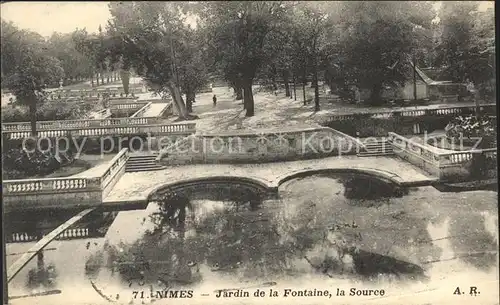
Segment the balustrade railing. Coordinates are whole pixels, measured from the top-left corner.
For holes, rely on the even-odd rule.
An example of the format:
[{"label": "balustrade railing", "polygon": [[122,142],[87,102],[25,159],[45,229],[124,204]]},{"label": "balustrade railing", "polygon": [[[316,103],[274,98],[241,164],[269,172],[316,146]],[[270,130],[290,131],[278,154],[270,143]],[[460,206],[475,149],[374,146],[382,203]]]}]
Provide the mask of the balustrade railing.
[{"label": "balustrade railing", "polygon": [[91,191],[100,190],[99,178],[41,178],[39,179],[6,180],[3,181],[2,189],[4,196],[15,195],[21,195],[43,193],[65,193],[69,191]]},{"label": "balustrade railing", "polygon": [[105,172],[100,178],[100,183],[101,189],[104,189],[109,183],[116,175],[119,171],[122,166],[124,166],[127,161],[129,157],[129,152],[127,148],[124,148],[112,159],[108,168]]},{"label": "balustrade railing", "polygon": [[[113,126],[113,122],[105,122],[106,125],[97,127],[79,128],[74,128],[63,130],[41,131],[36,134],[38,138],[44,137],[48,138],[65,137],[94,136],[122,135],[143,134],[159,135],[164,134],[188,134],[196,132],[196,123],[176,124],[150,124],[152,123],[156,123],[158,119],[145,117],[146,118],[127,118],[128,120],[125,124]],[[31,132],[27,131],[20,132],[16,131],[2,131],[2,133],[7,135],[8,139],[13,140],[18,139],[22,139],[31,137]]]},{"label": "balustrade railing", "polygon": [[399,148],[419,156],[433,164],[439,167],[450,165],[455,165],[464,164],[473,159],[476,155],[483,154],[488,158],[493,159],[497,159],[497,148],[492,148],[480,150],[459,151],[445,152],[439,152],[433,151],[433,149],[424,145],[412,141],[404,137],[391,132],[389,134],[389,140],[392,144],[396,153],[398,148]]},{"label": "balustrade railing", "polygon": [[[77,129],[97,127],[118,126],[143,125],[149,125],[156,124],[159,119],[155,117],[144,117],[134,118],[131,117],[127,118],[118,118],[94,119],[74,120],[52,121],[43,121],[37,122],[37,131],[49,131],[53,132]],[[27,122],[18,122],[16,123],[2,123],[2,133],[21,131],[31,131],[31,123]]]},{"label": "balustrade railing", "polygon": [[9,196],[26,195],[33,194],[48,193],[52,194],[85,191],[103,191],[110,182],[117,174],[127,161],[129,157],[129,153],[127,148],[124,148],[111,160],[109,165],[102,175],[96,177],[66,178],[50,178],[30,179],[4,180],[2,186],[3,196]]},{"label": "balustrade railing", "polygon": [[[462,115],[466,114],[475,113],[475,106],[455,106],[457,107],[437,108],[432,109],[410,110],[386,111],[382,112],[370,113],[338,114],[333,114],[328,116],[330,120],[335,121],[341,121],[359,119],[379,118],[404,117],[432,116],[455,115]],[[487,113],[494,114],[496,111],[496,104],[484,104],[486,105],[481,105],[480,110]]]}]

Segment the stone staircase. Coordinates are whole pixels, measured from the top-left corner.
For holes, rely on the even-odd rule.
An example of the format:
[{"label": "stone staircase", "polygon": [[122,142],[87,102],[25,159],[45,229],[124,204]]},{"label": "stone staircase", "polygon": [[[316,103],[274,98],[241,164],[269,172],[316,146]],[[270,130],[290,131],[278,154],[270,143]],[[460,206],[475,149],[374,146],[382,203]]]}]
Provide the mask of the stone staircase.
[{"label": "stone staircase", "polygon": [[159,164],[154,161],[158,155],[157,153],[151,154],[135,155],[131,155],[126,163],[125,172],[151,171],[158,170],[164,168]]},{"label": "stone staircase", "polygon": [[358,157],[366,157],[381,156],[385,156],[394,155],[394,154],[391,143],[386,139],[378,139],[377,142],[365,143],[365,148],[367,148],[362,150],[358,153]]}]

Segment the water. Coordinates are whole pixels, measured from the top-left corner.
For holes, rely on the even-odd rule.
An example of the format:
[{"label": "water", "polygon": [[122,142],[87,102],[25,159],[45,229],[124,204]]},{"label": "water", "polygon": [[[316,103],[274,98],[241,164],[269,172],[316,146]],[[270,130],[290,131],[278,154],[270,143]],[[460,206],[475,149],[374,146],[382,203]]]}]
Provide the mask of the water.
[{"label": "water", "polygon": [[[44,252],[44,265],[53,267],[38,285],[28,281],[30,271],[36,269],[36,258],[9,285],[9,294],[17,296],[35,292],[56,291],[54,295],[38,297],[36,301],[51,304],[72,304],[84,299],[90,303],[150,303],[153,299],[140,299],[136,292],[162,291],[166,288],[190,290],[193,295],[188,304],[213,302],[218,289],[247,289],[252,293],[259,287],[264,290],[308,287],[321,289],[384,288],[392,297],[412,291],[439,289],[445,285],[458,286],[464,279],[471,283],[494,283],[492,287],[498,286],[498,240],[497,193],[488,191],[442,193],[431,187],[400,190],[375,180],[348,175],[338,174],[291,180],[279,187],[280,199],[264,199],[248,190],[237,189],[216,194],[206,187],[195,193],[178,194],[168,199],[169,205],[152,202],[146,210],[120,212],[106,232],[105,238],[54,241],[46,247],[57,249]],[[20,243],[7,245],[8,253],[25,251],[34,243]],[[300,303],[319,302],[314,297],[295,300]],[[29,304],[32,298],[14,300],[16,304]],[[20,256],[7,256],[9,265]],[[498,289],[491,292],[498,298]],[[258,300],[244,299],[246,303]],[[186,304],[186,299],[177,299]]]}]

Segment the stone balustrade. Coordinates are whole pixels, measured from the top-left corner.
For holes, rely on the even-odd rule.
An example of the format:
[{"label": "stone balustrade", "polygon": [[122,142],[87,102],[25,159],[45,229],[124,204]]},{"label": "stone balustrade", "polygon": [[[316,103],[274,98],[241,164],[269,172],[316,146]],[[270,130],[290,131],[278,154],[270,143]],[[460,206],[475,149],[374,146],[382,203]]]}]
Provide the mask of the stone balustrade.
[{"label": "stone balustrade", "polygon": [[69,191],[73,192],[78,191],[94,191],[100,189],[99,179],[93,178],[41,178],[39,179],[4,180],[2,188],[3,192],[3,196],[21,195],[43,193],[66,193]]},{"label": "stone balustrade", "polygon": [[[358,119],[380,118],[403,117],[433,116],[443,116],[447,115],[452,116],[463,115],[473,113],[475,113],[475,106],[458,106],[454,107],[450,107],[432,109],[410,110],[386,111],[385,112],[369,113],[340,114],[332,114],[328,116],[328,120],[335,121],[353,120]],[[485,104],[480,107],[481,111],[489,114],[494,115],[496,111],[496,104]]]},{"label": "stone balustrade", "polygon": [[[126,118],[132,123],[118,126],[107,126],[83,128],[74,128],[63,130],[40,131],[36,134],[38,138],[74,137],[87,136],[110,136],[148,134],[152,136],[167,135],[188,135],[196,132],[196,123],[174,124],[160,124],[150,125],[149,122],[157,120],[157,118],[146,118]],[[5,135],[7,140],[13,140],[27,138],[31,137],[31,131],[25,131],[21,132],[15,131],[3,131],[2,134]]]},{"label": "stone balustrade", "polygon": [[[44,206],[48,207],[57,203],[61,203],[66,206],[83,204],[88,205],[96,205],[101,204],[103,199],[109,192],[125,171],[125,165],[129,157],[128,149],[124,147],[110,162],[106,169],[104,169],[102,174],[98,173],[91,177],[65,178],[46,178],[32,179],[4,180],[2,187],[5,205],[8,210],[16,209],[15,205],[19,205]],[[78,195],[78,193],[83,193],[83,195]]]},{"label": "stone balustrade", "polygon": [[[96,238],[103,237],[106,235],[95,228],[81,227],[77,228],[71,228],[64,231],[54,239],[57,240],[83,239],[86,238]],[[6,236],[6,243],[14,243],[31,242],[40,240],[46,234],[38,234],[23,232],[16,232]]]},{"label": "stone balustrade", "polygon": [[[115,118],[95,119],[73,120],[49,121],[37,121],[37,131],[56,131],[73,130],[85,128],[99,127],[118,126],[152,125],[157,123],[159,119],[155,117],[144,117],[134,118],[131,117],[127,118]],[[6,133],[22,131],[31,131],[31,122],[17,122],[15,123],[2,123],[2,133]]]},{"label": "stone balustrade", "polygon": [[110,182],[116,175],[119,171],[120,168],[125,165],[129,157],[129,153],[127,148],[123,148],[110,162],[109,166],[101,177],[100,176],[101,182],[101,188],[104,189],[107,187]]},{"label": "stone balustrade", "polygon": [[484,155],[487,159],[497,160],[497,148],[492,148],[480,150],[458,151],[438,152],[432,147],[413,142],[409,139],[391,132],[389,134],[389,142],[392,144],[394,153],[403,159],[421,168],[442,179],[461,179],[468,178],[473,170],[473,166],[472,161],[479,156]]}]

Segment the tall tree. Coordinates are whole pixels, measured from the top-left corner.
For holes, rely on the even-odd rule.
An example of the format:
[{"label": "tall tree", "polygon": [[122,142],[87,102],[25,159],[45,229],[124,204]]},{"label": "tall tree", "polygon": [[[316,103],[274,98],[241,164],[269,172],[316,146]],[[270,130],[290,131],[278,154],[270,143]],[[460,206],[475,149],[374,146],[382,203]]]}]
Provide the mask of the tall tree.
[{"label": "tall tree", "polygon": [[285,14],[285,5],[280,2],[235,2],[203,2],[199,13],[201,26],[207,29],[211,34],[212,44],[217,51],[217,58],[224,73],[236,86],[240,83],[243,89],[244,107],[246,111],[246,116],[254,116],[254,101],[252,87],[257,71],[261,68],[265,58],[264,45],[269,34],[273,32]]},{"label": "tall tree", "polygon": [[381,103],[381,95],[383,83],[398,83],[402,85],[409,78],[407,72],[411,65],[409,58],[415,51],[423,40],[430,39],[418,36],[418,28],[430,28],[432,20],[435,16],[430,2],[419,2],[403,1],[399,2],[379,1],[365,2],[342,2],[341,8],[342,40],[343,47],[341,55],[345,58],[344,66],[355,82],[359,84],[361,88],[369,89],[371,93],[369,101],[373,106]]},{"label": "tall tree", "polygon": [[141,76],[157,90],[162,95],[168,92],[172,95],[175,107],[181,119],[190,119],[180,89],[180,79],[178,73],[180,63],[175,59],[179,57],[177,47],[181,45],[183,37],[182,32],[185,26],[185,17],[183,13],[183,4],[172,2],[167,3],[153,2],[113,2],[109,4],[112,17],[108,25],[108,33],[120,44],[119,51],[123,61],[128,66],[132,67],[137,74]]},{"label": "tall tree", "polygon": [[36,136],[36,112],[38,104],[42,102],[45,98],[44,89],[50,84],[57,83],[64,75],[64,71],[59,60],[47,53],[47,45],[43,37],[33,32],[19,29],[11,23],[8,23],[2,20],[2,29],[1,33],[2,49],[2,88],[10,89],[16,97],[16,102],[29,106],[32,135]]},{"label": "tall tree", "polygon": [[208,83],[208,72],[205,64],[206,58],[205,46],[202,43],[203,39],[202,37],[203,33],[192,28],[187,27],[183,32],[184,38],[181,45],[178,45],[178,57],[177,62],[182,63],[178,65],[178,71],[179,80],[182,91],[186,96],[186,108],[189,113],[193,112],[192,105],[195,100],[196,93]]},{"label": "tall tree", "polygon": [[443,2],[439,15],[442,34],[440,38],[440,43],[436,48],[438,53],[437,64],[443,67],[452,80],[458,82],[463,82],[469,79],[485,93],[488,82],[494,78],[495,70],[495,65],[494,61],[495,53],[494,43],[495,39],[495,31],[493,10],[488,10],[484,12],[478,11],[478,2]]}]

